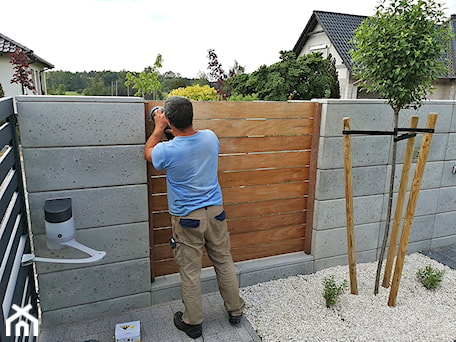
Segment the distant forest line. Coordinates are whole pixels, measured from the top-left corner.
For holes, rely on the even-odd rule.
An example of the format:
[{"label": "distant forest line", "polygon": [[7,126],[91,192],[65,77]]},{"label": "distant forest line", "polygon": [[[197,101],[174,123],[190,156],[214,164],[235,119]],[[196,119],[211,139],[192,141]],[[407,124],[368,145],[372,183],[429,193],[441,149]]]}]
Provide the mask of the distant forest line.
[{"label": "distant forest line", "polygon": [[[128,71],[119,71],[121,72],[107,71],[74,72],[66,71],[49,71],[46,73],[47,83],[47,91],[49,95],[59,95],[74,94],[88,96],[134,96],[137,90],[133,89],[125,85],[126,77]],[[206,78],[192,79],[182,77],[178,74],[170,71],[157,75],[162,86],[162,90],[147,96],[147,99],[164,99],[171,90],[196,84],[203,85],[210,85]]]}]

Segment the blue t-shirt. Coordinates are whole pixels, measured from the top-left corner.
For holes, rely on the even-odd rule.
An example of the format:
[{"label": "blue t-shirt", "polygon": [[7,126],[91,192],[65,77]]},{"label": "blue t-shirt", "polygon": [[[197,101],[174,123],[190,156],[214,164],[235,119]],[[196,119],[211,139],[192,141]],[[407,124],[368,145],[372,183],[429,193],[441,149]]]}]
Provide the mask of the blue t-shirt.
[{"label": "blue t-shirt", "polygon": [[169,213],[175,216],[186,216],[193,211],[207,206],[218,205],[222,205],[222,195],[218,179],[218,157],[220,149],[218,138],[211,130],[199,130],[194,135],[188,136],[177,136],[170,141],[158,143],[152,150],[152,162],[155,169],[160,170],[166,169]]}]

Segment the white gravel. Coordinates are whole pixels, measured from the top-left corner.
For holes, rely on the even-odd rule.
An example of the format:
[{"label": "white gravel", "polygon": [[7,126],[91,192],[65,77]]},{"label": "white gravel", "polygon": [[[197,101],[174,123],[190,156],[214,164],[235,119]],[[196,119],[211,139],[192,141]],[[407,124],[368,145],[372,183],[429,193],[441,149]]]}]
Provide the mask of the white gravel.
[{"label": "white gravel", "polygon": [[[374,295],[374,290],[377,262],[357,264],[358,295],[351,295],[349,286],[333,308],[327,308],[322,294],[324,287],[322,283],[324,278],[333,275],[338,284],[345,279],[349,282],[349,273],[348,266],[339,266],[330,268],[308,275],[300,275],[258,284],[240,289],[246,304],[245,315],[264,342],[318,341],[380,341],[397,342],[408,341],[451,342],[456,341],[456,271],[417,252],[406,257],[395,307],[387,306],[390,290],[380,286],[378,295]],[[416,279],[417,269],[423,269],[428,265],[445,271],[440,289],[433,291],[425,289]]]}]

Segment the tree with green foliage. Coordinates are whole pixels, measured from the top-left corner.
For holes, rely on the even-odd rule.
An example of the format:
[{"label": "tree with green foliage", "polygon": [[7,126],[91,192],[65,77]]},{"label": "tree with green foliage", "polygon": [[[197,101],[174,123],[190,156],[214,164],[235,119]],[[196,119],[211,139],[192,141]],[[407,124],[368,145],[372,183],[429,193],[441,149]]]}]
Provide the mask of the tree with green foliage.
[{"label": "tree with green foliage", "polygon": [[137,96],[141,96],[147,98],[147,95],[152,95],[153,99],[155,99],[157,94],[156,93],[162,89],[161,84],[159,80],[159,73],[158,69],[162,67],[163,59],[161,54],[158,54],[155,61],[154,65],[145,69],[144,71],[138,74],[129,72],[126,74],[126,78],[125,85],[132,88],[137,89],[137,92],[133,95]]},{"label": "tree with green foliage", "polygon": [[[88,92],[93,93],[93,83],[102,80],[104,86],[103,95],[120,96],[130,96],[137,91],[125,86],[127,71],[123,70],[116,72],[106,70],[102,71],[79,72],[59,71],[47,71],[46,77],[48,93],[56,95],[64,95],[69,92],[74,93],[83,94],[85,89],[92,88],[84,92]],[[154,93],[155,99],[164,99],[169,92],[174,89],[191,85],[199,82],[200,80],[184,78],[178,73],[169,71],[158,75],[158,80],[162,86],[161,90]],[[209,84],[205,78],[201,85]],[[150,67],[145,69],[146,72],[150,72]],[[63,85],[66,92],[62,93]]]},{"label": "tree with green foliage", "polygon": [[378,280],[390,225],[396,161],[397,143],[394,139],[397,135],[399,112],[406,108],[419,108],[422,102],[432,90],[432,83],[439,76],[447,74],[447,62],[444,58],[449,50],[451,37],[450,27],[444,14],[442,5],[432,0],[391,0],[389,6],[386,6],[387,0],[382,0],[381,4],[377,6],[375,15],[364,20],[355,32],[352,42],[355,46],[351,52],[354,73],[360,82],[360,86],[368,91],[376,93],[387,101],[392,108],[394,116],[394,129],[392,159],[392,166],[386,227],[377,273],[377,278],[374,293],[378,293]]},{"label": "tree with green foliage", "polygon": [[258,95],[254,93],[256,90],[254,86],[247,85],[250,77],[250,74],[245,73],[243,74],[236,75],[231,78],[230,77],[229,83],[232,88],[232,90],[233,94],[242,95],[242,96],[251,95],[255,94],[258,98]]},{"label": "tree with green foliage", "polygon": [[245,101],[254,101],[258,100],[258,95],[256,94],[252,94],[244,95],[233,92],[229,98],[226,100],[234,102]]},{"label": "tree with green foliage", "polygon": [[180,88],[172,90],[167,96],[181,96],[186,97],[192,100],[199,101],[214,101],[218,100],[218,95],[216,89],[211,87],[208,85],[200,86],[198,83],[192,86],[188,86],[184,88]]},{"label": "tree with green foliage", "polygon": [[85,72],[73,72],[57,70],[55,71],[50,71],[46,72],[46,79],[48,92],[51,94],[57,94],[59,86],[63,84],[65,87],[66,91],[72,91],[82,93],[82,91],[90,85],[90,81],[93,76],[92,73],[89,77],[89,74]]},{"label": "tree with green foliage", "polygon": [[377,6],[375,15],[364,20],[356,31],[353,41],[355,47],[351,52],[353,63],[353,70],[355,75],[360,81],[360,86],[368,91],[376,93],[387,100],[397,118],[401,109],[412,107],[417,109],[432,90],[432,83],[439,76],[444,76],[448,71],[447,62],[443,57],[447,54],[451,37],[451,32],[441,5],[433,0],[391,0],[390,6],[386,7],[387,0],[382,0],[381,4]]},{"label": "tree with green foliage", "polygon": [[243,74],[237,75],[229,80],[235,94],[250,95],[256,94],[260,100],[278,101],[295,100],[308,100],[312,98],[340,98],[338,80],[333,58],[323,58],[321,53],[313,53],[296,58],[295,52],[290,51],[280,51],[280,61],[269,66],[263,65],[257,70],[249,75]]},{"label": "tree with green foliage", "polygon": [[66,93],[66,86],[63,84],[61,84],[57,87],[55,95],[56,94],[57,95],[65,95]]},{"label": "tree with green foliage", "polygon": [[0,84],[0,98],[5,96],[4,93],[4,92],[1,82]]},{"label": "tree with green foliage", "polygon": [[101,78],[97,78],[92,80],[91,81],[89,87],[85,88],[82,93],[85,96],[107,96],[111,95],[111,90],[107,86],[106,87],[104,82]]},{"label": "tree with green foliage", "polygon": [[178,88],[184,88],[188,86],[192,85],[192,81],[190,79],[184,78],[178,73],[172,72],[173,71],[168,71],[164,73],[159,75],[159,80],[162,86],[160,97],[160,99],[162,99],[171,91]]},{"label": "tree with green foliage", "polygon": [[197,78],[193,80],[192,84],[198,84],[202,86],[205,85],[210,85],[210,81],[208,80],[206,72],[200,70],[197,75]]}]

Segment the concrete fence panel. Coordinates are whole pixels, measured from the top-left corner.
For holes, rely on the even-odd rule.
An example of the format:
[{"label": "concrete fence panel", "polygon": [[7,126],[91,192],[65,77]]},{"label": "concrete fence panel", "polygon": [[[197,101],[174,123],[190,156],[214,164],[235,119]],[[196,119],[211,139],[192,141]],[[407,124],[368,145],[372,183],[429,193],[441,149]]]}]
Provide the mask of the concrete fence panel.
[{"label": "concrete fence panel", "polygon": [[28,196],[32,230],[34,237],[35,254],[40,257],[63,258],[82,258],[88,256],[72,248],[52,251],[46,248],[45,224],[43,207],[47,199],[71,197],[76,230],[76,240],[94,249],[106,251],[106,258],[91,264],[65,264],[36,262],[44,326],[93,318],[150,305],[150,262],[147,201],[146,166],[142,153],[145,139],[144,118],[144,100],[139,98],[95,97],[21,96],[16,98]]}]

